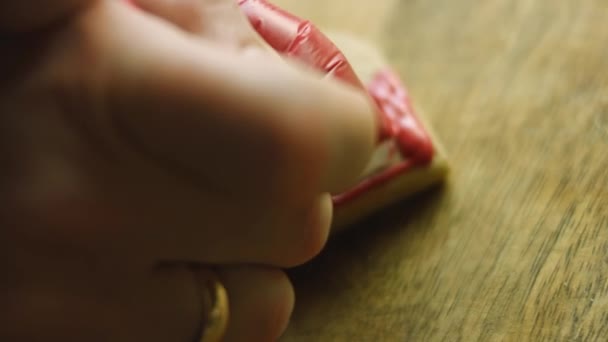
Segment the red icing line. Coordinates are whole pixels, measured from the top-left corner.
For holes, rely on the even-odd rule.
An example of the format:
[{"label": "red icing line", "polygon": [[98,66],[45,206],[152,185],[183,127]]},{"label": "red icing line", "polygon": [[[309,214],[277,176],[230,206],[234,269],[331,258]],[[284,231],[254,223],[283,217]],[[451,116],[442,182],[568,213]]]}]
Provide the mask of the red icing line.
[{"label": "red icing line", "polygon": [[387,169],[376,175],[368,177],[347,191],[343,193],[333,196],[332,199],[335,206],[339,206],[354,199],[368,191],[383,184],[400,175],[407,172],[417,165],[411,160],[406,160]]}]

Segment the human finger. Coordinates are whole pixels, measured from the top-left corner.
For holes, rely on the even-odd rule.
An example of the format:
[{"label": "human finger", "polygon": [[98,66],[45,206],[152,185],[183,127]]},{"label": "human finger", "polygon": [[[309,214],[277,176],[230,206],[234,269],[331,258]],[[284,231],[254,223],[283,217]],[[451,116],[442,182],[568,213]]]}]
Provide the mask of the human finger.
[{"label": "human finger", "polygon": [[[322,190],[333,191],[340,190],[353,182],[368,161],[375,139],[375,108],[365,95],[336,83],[323,81],[321,77],[284,64],[247,57],[221,49],[210,43],[194,44],[178,32],[154,24],[145,17],[126,12],[123,20],[113,26],[126,25],[124,34],[108,36],[111,51],[130,51],[117,54],[115,69],[110,71],[114,76],[107,86],[108,100],[117,113],[116,117],[132,136],[147,148],[166,155],[186,167],[205,174],[223,174],[210,166],[221,165],[223,170],[249,170],[252,177],[259,177],[256,168],[268,175],[282,179],[282,189],[298,188],[294,184],[313,182],[306,177],[318,177],[321,184],[309,184]],[[239,184],[239,192],[243,188],[237,178],[251,184],[247,175],[223,172]],[[218,136],[210,133],[234,130],[235,134]],[[132,41],[141,41],[136,50],[129,48]],[[227,152],[233,152],[237,158],[226,158]],[[263,157],[275,159],[257,164]],[[154,40],[143,39],[154,35]],[[203,115],[204,111],[215,115]]]}]

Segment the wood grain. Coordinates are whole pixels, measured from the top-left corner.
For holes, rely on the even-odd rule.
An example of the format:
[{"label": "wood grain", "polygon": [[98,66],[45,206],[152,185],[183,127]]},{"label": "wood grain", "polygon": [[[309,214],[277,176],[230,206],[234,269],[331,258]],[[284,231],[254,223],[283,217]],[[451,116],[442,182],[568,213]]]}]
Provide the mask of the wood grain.
[{"label": "wood grain", "polygon": [[344,29],[378,40],[406,81],[416,102],[422,107],[448,151],[453,169],[447,186],[399,204],[360,224],[355,230],[332,242],[318,259],[292,272],[297,294],[296,312],[283,341],[608,341],[608,2],[604,0],[398,0],[279,0],[275,2],[325,27]]}]

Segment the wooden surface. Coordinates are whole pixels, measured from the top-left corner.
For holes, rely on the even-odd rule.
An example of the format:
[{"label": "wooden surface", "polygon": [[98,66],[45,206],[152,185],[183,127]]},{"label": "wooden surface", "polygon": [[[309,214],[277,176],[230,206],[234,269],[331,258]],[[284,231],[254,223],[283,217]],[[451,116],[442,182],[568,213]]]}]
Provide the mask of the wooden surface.
[{"label": "wooden surface", "polygon": [[382,212],[331,244],[317,260],[293,272],[297,295],[296,311],[284,341],[608,341],[608,0],[373,0],[279,0],[275,2],[326,27],[345,29],[379,40],[391,60],[405,78],[418,105],[422,107],[449,151],[452,171],[448,185]]}]

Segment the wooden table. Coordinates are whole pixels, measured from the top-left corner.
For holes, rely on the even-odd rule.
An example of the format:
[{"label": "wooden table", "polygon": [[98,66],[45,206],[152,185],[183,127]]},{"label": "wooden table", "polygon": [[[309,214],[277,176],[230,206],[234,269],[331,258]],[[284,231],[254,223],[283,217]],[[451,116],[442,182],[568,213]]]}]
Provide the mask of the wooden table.
[{"label": "wooden table", "polygon": [[447,185],[390,208],[330,244],[317,260],[292,272],[298,298],[293,320],[283,341],[608,341],[608,0],[373,0],[277,0],[279,4],[326,27],[344,29],[378,41],[409,86],[415,100],[423,108],[448,150],[453,169]]}]

